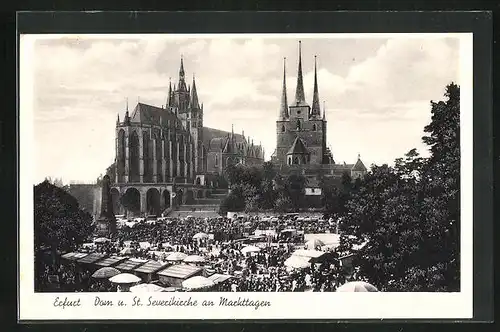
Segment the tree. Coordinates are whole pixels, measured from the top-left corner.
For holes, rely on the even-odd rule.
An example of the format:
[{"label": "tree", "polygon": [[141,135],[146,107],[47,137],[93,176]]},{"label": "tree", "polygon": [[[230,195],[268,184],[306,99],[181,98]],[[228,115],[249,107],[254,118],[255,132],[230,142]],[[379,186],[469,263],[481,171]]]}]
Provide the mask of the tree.
[{"label": "tree", "polygon": [[[382,290],[393,291],[459,291],[459,187],[460,164],[459,145],[459,87],[451,83],[446,90],[447,101],[432,102],[432,121],[424,130],[430,135],[424,137],[423,141],[429,145],[431,154],[429,158],[422,158],[415,149],[410,150],[404,157],[396,159],[394,167],[384,166],[374,166],[366,176],[352,185],[350,197],[347,203],[347,212],[341,226],[341,243],[340,250],[356,253],[355,263],[360,267],[360,273]],[[367,243],[364,247],[358,248],[362,243]]]},{"label": "tree", "polygon": [[282,212],[282,213],[290,211],[292,208],[293,207],[291,199],[285,194],[280,194],[276,200],[275,203],[275,210],[278,212]]},{"label": "tree", "polygon": [[[104,175],[108,175],[110,178],[111,183],[115,183],[116,181],[116,164],[115,162],[106,168],[106,171]],[[103,185],[102,184],[103,174],[102,174],[97,178],[96,183],[99,186]]]},{"label": "tree", "polygon": [[80,208],[77,200],[66,191],[51,184],[47,180],[34,187],[34,204],[35,216],[34,220],[35,228],[35,248],[38,249],[42,247],[47,246],[51,248],[54,260],[58,250],[63,251],[74,250],[79,245],[89,239],[95,228],[92,222],[92,216]]}]

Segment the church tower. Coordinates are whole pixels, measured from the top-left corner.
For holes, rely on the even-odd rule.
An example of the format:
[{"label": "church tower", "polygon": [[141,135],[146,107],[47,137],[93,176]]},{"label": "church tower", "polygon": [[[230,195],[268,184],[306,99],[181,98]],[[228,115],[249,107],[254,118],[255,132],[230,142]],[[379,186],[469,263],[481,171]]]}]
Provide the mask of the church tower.
[{"label": "church tower", "polygon": [[189,109],[188,119],[187,123],[193,140],[194,145],[194,154],[193,158],[194,166],[194,173],[201,173],[203,163],[202,158],[203,126],[203,109],[200,105],[197,92],[196,83],[194,75],[193,74],[193,79],[192,86],[190,90],[190,94]]}]

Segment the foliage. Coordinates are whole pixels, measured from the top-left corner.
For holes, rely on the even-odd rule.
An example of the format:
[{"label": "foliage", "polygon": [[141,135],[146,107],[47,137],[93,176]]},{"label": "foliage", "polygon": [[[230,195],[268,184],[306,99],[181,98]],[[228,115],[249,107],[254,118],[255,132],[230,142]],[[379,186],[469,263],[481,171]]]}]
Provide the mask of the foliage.
[{"label": "foliage", "polygon": [[34,186],[34,201],[35,247],[40,248],[46,246],[52,247],[53,251],[58,250],[69,250],[74,249],[80,244],[85,242],[91,235],[94,230],[91,215],[80,208],[77,200],[66,191],[46,181]]},{"label": "foliage", "polygon": [[102,184],[102,180],[105,174],[106,176],[107,174],[110,178],[111,183],[116,183],[116,164],[115,162],[106,168],[106,171],[104,175],[102,173],[98,178],[97,177],[96,184],[99,186],[103,185]]},{"label": "foliage", "polygon": [[[460,152],[459,129],[459,87],[452,83],[446,89],[447,101],[431,102],[432,122],[423,129],[427,135],[422,140],[430,146],[430,157],[422,158],[415,149],[410,150],[404,157],[396,159],[394,167],[386,165],[372,167],[370,171],[364,178],[351,186],[344,216],[341,226],[341,251],[356,253],[354,264],[359,266],[361,274],[381,290],[388,291],[459,291],[459,237],[460,221],[459,206]],[[368,243],[363,247],[355,247],[363,243]]]}]

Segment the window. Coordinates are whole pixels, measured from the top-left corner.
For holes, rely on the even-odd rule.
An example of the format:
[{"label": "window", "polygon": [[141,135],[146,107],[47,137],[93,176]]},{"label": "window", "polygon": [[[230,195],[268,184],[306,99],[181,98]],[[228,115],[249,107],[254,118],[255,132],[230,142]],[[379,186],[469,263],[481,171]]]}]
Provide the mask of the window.
[{"label": "window", "polygon": [[318,131],[317,130],[316,124],[313,124],[312,130],[314,131]]},{"label": "window", "polygon": [[315,191],[315,189],[313,188],[311,188],[311,192],[314,193]]},{"label": "window", "polygon": [[286,130],[284,125],[282,125],[281,130],[283,132],[287,131]]},{"label": "window", "polygon": [[294,164],[299,164],[298,158],[296,157],[294,157]]},{"label": "window", "polygon": [[300,109],[299,111],[298,109],[297,114],[300,115],[301,113]]},{"label": "window", "polygon": [[299,119],[297,119],[296,128],[299,132],[301,129],[301,123]]},{"label": "window", "polygon": [[218,161],[219,163],[218,156],[218,155],[215,155],[215,166],[218,166]]}]

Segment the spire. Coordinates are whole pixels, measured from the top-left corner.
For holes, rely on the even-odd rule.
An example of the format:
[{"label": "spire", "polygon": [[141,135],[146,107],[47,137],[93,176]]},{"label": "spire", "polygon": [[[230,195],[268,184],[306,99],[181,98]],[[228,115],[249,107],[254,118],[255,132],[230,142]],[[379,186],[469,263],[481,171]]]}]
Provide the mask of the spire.
[{"label": "spire", "polygon": [[128,113],[128,96],[126,99],[126,110]]},{"label": "spire", "polygon": [[117,124],[121,123],[120,122],[120,118],[118,113],[117,118]]},{"label": "spire", "polygon": [[311,114],[312,117],[319,117],[321,112],[320,110],[319,97],[318,89],[317,76],[317,57],[315,56],[314,80],[314,90]]},{"label": "spire", "polygon": [[196,87],[195,78],[194,73],[193,75],[193,79],[191,93],[191,99],[190,103],[192,108],[196,109],[200,109],[199,104]]},{"label": "spire", "polygon": [[323,121],[326,121],[326,110],[325,101],[323,101]]},{"label": "spire", "polygon": [[297,106],[301,106],[306,105],[304,92],[303,81],[302,72],[301,51],[301,41],[299,41],[299,59],[298,70],[297,83],[295,97],[295,103]]},{"label": "spire", "polygon": [[171,78],[169,78],[169,90],[168,94],[167,103],[168,106],[173,106],[171,105],[172,99],[172,87]]},{"label": "spire", "polygon": [[181,91],[187,91],[187,89],[185,81],[185,74],[183,62],[183,57],[181,54],[181,62],[180,66],[179,75],[178,90]]},{"label": "spire", "polygon": [[279,119],[281,120],[285,120],[289,118],[288,109],[287,97],[286,84],[286,58],[284,58],[283,73],[283,88],[281,100],[280,110],[280,114]]}]

